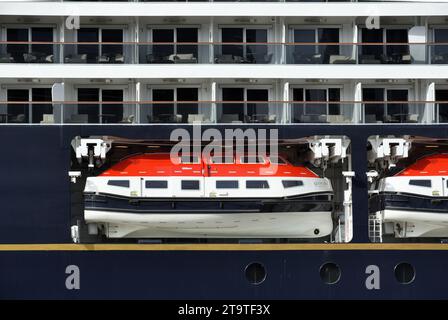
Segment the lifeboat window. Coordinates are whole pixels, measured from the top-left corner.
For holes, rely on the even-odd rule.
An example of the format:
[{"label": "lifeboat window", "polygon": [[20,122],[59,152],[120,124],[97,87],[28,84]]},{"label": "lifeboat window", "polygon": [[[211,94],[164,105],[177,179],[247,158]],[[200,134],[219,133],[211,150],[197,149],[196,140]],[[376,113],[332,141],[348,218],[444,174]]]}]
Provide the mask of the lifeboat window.
[{"label": "lifeboat window", "polygon": [[244,164],[259,164],[257,163],[263,164],[264,162],[264,161],[263,157],[259,156],[243,156],[240,158],[240,162]]},{"label": "lifeboat window", "polygon": [[251,189],[268,189],[269,187],[268,181],[264,180],[250,180],[246,181],[246,188]]},{"label": "lifeboat window", "polygon": [[199,157],[190,155],[184,156],[185,155],[181,156],[181,163],[184,164],[198,164],[199,162]]},{"label": "lifeboat window", "polygon": [[200,185],[198,180],[182,180],[181,183],[181,189],[184,190],[198,190],[200,189]]},{"label": "lifeboat window", "polygon": [[216,181],[216,188],[219,189],[238,189],[239,185],[237,180],[233,181]]},{"label": "lifeboat window", "polygon": [[429,187],[430,189],[431,185],[432,187],[431,180],[410,180],[409,183],[409,185],[425,187]]},{"label": "lifeboat window", "polygon": [[108,183],[108,185],[120,187],[128,188],[130,187],[130,183],[129,180],[109,180]]},{"label": "lifeboat window", "polygon": [[216,164],[233,164],[234,162],[234,161],[233,157],[229,157],[213,156],[215,157],[211,157],[211,163]]},{"label": "lifeboat window", "polygon": [[289,188],[294,187],[303,186],[303,181],[299,180],[283,180],[282,183],[284,188]]},{"label": "lifeboat window", "polygon": [[168,182],[166,181],[145,181],[145,188],[150,189],[166,189],[168,185]]}]

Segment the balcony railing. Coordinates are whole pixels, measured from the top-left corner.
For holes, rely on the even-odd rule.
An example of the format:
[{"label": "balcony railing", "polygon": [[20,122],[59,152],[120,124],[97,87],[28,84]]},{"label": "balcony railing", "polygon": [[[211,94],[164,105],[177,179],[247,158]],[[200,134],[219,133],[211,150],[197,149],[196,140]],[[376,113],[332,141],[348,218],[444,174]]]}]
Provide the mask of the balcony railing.
[{"label": "balcony railing", "polygon": [[[219,2],[357,2],[358,0],[338,0],[337,1],[331,0],[42,0],[49,2],[87,2],[85,1],[92,2],[163,2]],[[361,3],[362,0],[359,0]],[[30,0],[33,1],[35,0]]]},{"label": "balcony railing", "polygon": [[431,123],[448,123],[448,101],[180,101],[49,101],[41,102],[11,101],[0,103],[0,123],[5,124],[162,124],[190,124],[199,122],[205,124],[219,123],[224,124],[310,124],[314,123],[327,124],[359,124],[363,123],[374,124]]},{"label": "balcony railing", "polygon": [[138,42],[0,42],[0,63],[60,63],[71,64],[76,63],[85,64],[89,63],[100,64],[211,64],[448,64],[448,43],[272,43],[245,43],[235,42],[231,43],[189,42]]}]

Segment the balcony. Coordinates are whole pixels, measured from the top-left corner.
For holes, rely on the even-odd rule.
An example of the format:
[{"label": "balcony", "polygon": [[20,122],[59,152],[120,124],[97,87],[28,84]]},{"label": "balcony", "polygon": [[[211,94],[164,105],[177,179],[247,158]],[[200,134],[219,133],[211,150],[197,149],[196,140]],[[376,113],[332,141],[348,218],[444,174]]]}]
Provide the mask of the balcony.
[{"label": "balcony", "polygon": [[338,1],[330,0],[43,0],[50,2],[85,2],[357,2],[357,0],[336,0]]},{"label": "balcony", "polygon": [[[0,104],[0,123],[5,124],[123,124],[127,125],[138,124],[191,124],[195,123],[210,124],[214,123],[223,124],[362,124],[389,124],[444,123],[448,122],[447,109],[448,101],[139,101],[76,101],[66,102],[44,101],[7,101]],[[435,114],[432,118],[428,120],[427,114]]]},{"label": "balcony", "polygon": [[54,63],[79,64],[220,64],[326,64],[448,64],[448,43],[243,43],[239,42],[227,43],[174,42],[146,43],[122,42],[79,42],[75,43],[47,42],[0,42],[0,63]]}]

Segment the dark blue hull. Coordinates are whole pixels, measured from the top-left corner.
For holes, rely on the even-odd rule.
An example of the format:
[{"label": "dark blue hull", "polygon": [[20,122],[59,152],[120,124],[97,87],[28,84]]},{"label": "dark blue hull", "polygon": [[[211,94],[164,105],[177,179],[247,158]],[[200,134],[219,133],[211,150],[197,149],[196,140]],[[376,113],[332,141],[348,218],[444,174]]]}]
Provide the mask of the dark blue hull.
[{"label": "dark blue hull", "polygon": [[[266,128],[279,128],[279,139],[289,139],[315,135],[347,135],[351,140],[353,170],[356,174],[353,180],[354,228],[352,243],[365,243],[361,250],[351,250],[349,244],[338,245],[339,250],[327,250],[324,243],[317,250],[303,250],[307,243],[293,250],[269,251],[238,251],[231,248],[215,252],[212,245],[205,250],[177,251],[173,248],[169,250],[131,251],[40,251],[6,251],[5,244],[70,244],[71,208],[69,171],[71,158],[70,142],[74,136],[111,135],[129,138],[169,140],[171,129],[178,126],[0,126],[2,138],[0,164],[0,202],[0,292],[0,298],[160,298],[180,299],[213,298],[275,299],[318,298],[448,298],[446,274],[448,267],[448,254],[443,244],[421,247],[417,244],[394,244],[394,251],[384,250],[381,244],[370,245],[368,235],[368,213],[366,140],[371,135],[414,135],[448,139],[448,127],[443,125],[401,125],[381,126],[373,125],[351,126],[310,125],[266,126]],[[244,274],[245,267],[254,260],[263,263],[266,269],[266,280],[258,285],[249,284]],[[319,275],[319,267],[326,262],[333,262],[339,265],[342,277],[335,285],[324,284]],[[401,262],[408,262],[415,267],[415,280],[407,285],[398,283],[394,275],[394,266]],[[78,265],[81,273],[81,290],[67,290],[65,286],[65,270],[68,265]],[[370,265],[378,265],[381,279],[379,290],[366,290],[366,267]]]},{"label": "dark blue hull", "polygon": [[[446,272],[448,265],[448,251],[425,251],[344,250],[340,251],[172,251],[118,251],[108,252],[102,251],[72,252],[0,252],[0,298],[5,299],[31,298],[36,299],[96,299],[103,298],[126,299],[312,299],[448,299]],[[264,263],[266,270],[266,280],[258,285],[250,284],[245,277],[244,268],[253,261]],[[341,270],[340,280],[335,284],[329,285],[322,282],[318,271],[322,264],[330,261],[338,264]],[[394,267],[401,262],[408,262],[415,267],[415,280],[409,285],[398,283],[394,275]],[[68,290],[65,285],[67,275],[65,271],[68,265],[77,265],[80,271],[80,290]],[[365,285],[367,275],[366,267],[370,265],[377,265],[380,270],[380,289],[368,290]]]}]

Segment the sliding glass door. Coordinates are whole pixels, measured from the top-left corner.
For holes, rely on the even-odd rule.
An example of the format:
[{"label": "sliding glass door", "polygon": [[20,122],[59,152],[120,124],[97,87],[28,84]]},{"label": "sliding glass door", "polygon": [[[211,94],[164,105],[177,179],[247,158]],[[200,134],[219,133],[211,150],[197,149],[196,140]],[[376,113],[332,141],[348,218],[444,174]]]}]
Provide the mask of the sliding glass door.
[{"label": "sliding glass door", "polygon": [[[151,57],[152,61],[147,61],[154,63],[166,63],[187,62],[194,62],[194,59],[198,59],[198,45],[194,44],[198,42],[198,28],[157,28],[152,30],[152,43],[153,41]],[[178,55],[176,59],[171,55]]]},{"label": "sliding glass door", "polygon": [[[448,62],[448,29],[442,28],[444,29],[434,29],[434,43],[435,43],[431,48],[431,63],[436,64],[447,64]],[[437,43],[442,43],[440,44]]]},{"label": "sliding glass door", "polygon": [[[292,108],[292,114],[293,122],[326,122],[326,115],[341,115],[340,104],[338,103],[330,103],[331,101],[338,102],[340,101],[340,88],[295,88],[292,90],[293,100],[298,102],[305,101],[302,103],[293,103]],[[309,101],[310,103],[305,103]]]},{"label": "sliding glass door", "polygon": [[[364,104],[365,116],[365,122],[369,123],[380,122],[386,122],[390,123],[399,122],[409,122],[409,106],[407,102],[409,98],[409,89],[396,89],[374,88],[363,88],[362,93],[363,97],[363,101],[370,102]],[[373,103],[377,101],[379,103]]]},{"label": "sliding glass door", "polygon": [[92,102],[90,103],[86,103],[78,104],[78,114],[87,116],[80,121],[88,123],[117,123],[123,120],[123,103],[106,103],[102,104],[94,102],[123,102],[123,90],[119,89],[82,88],[78,88],[78,101],[83,102]]},{"label": "sliding glass door", "polygon": [[269,89],[258,89],[236,88],[222,88],[222,98],[223,102],[222,107],[222,113],[221,122],[230,122],[234,121],[249,122],[267,122],[269,115]]},{"label": "sliding glass door", "polygon": [[[87,43],[85,44],[78,44],[78,55],[86,54],[86,63],[113,63],[124,62],[123,44],[119,44],[123,42],[123,29],[105,28],[82,28],[77,31],[77,41],[81,43]],[[90,41],[93,44],[88,44]]]},{"label": "sliding glass door", "polygon": [[[268,29],[258,28],[232,27],[221,28],[221,39],[222,43],[220,52],[224,56],[231,56],[234,63],[269,63],[272,58],[267,44],[268,40]],[[225,61],[222,57],[221,60]],[[237,44],[241,42],[241,45]]]},{"label": "sliding glass door", "polygon": [[[152,100],[154,101],[152,111],[152,117],[148,118],[149,122],[184,122],[184,123],[189,121],[189,116],[198,114],[199,110],[197,101],[198,101],[198,88],[171,88],[169,89],[152,89]],[[157,103],[157,101],[163,102],[165,103]]]},{"label": "sliding glass door", "polygon": [[438,118],[438,122],[441,123],[447,123],[448,121],[448,89],[436,89],[435,94],[435,100],[438,101],[443,101],[443,103],[438,102],[437,105],[438,114],[436,115]]},{"label": "sliding glass door", "polygon": [[51,88],[32,88],[28,89],[7,89],[7,98],[8,102],[25,102],[21,103],[8,104],[7,115],[6,115],[8,122],[17,123],[42,123],[44,115],[53,115],[53,108],[51,103],[39,103],[33,104],[28,102],[52,102],[52,97]]},{"label": "sliding glass door", "polygon": [[[293,63],[300,64],[329,63],[330,56],[335,55],[339,55],[340,50],[339,45],[329,45],[324,43],[339,43],[339,28],[325,28],[307,29],[297,28],[292,31],[293,37],[292,41],[297,44],[293,48],[290,59],[292,59]],[[317,43],[315,44],[323,43],[320,45],[316,45],[308,44],[300,45],[300,43]]]},{"label": "sliding glass door", "polygon": [[[12,62],[19,63],[24,61],[24,54],[27,54],[29,51],[29,44],[7,44],[7,53],[13,58]],[[29,28],[7,28],[7,42],[29,42]]]},{"label": "sliding glass door", "polygon": [[[6,40],[9,42],[25,42],[22,44],[7,44],[6,51],[12,59],[11,62],[20,63],[52,63],[55,59],[55,52],[53,43],[53,33],[54,29],[51,27],[34,27],[30,28],[7,28],[6,33]],[[27,42],[45,42],[41,44],[35,44],[33,43],[27,44]]]},{"label": "sliding glass door", "polygon": [[82,28],[77,31],[77,42],[81,43],[85,43],[92,42],[92,44],[78,44],[78,54],[82,55],[86,55],[86,63],[95,63],[98,61],[100,48],[99,50],[99,32],[100,32],[98,28]]},{"label": "sliding glass door", "polygon": [[[371,29],[363,28],[361,31],[361,42],[366,44],[361,46],[359,60],[361,64],[378,64],[383,63],[390,64],[411,63],[410,53],[409,49],[408,30],[407,28],[389,28]],[[403,46],[399,44],[403,42]]]}]

